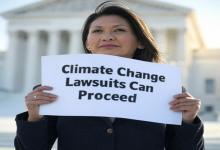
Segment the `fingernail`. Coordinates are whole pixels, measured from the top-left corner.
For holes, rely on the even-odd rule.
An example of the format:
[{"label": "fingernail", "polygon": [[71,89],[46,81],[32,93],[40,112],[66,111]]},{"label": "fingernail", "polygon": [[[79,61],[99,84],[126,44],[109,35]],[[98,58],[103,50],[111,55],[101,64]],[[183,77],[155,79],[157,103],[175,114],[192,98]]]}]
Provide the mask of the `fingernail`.
[{"label": "fingernail", "polygon": [[53,97],[52,100],[57,100],[57,97]]},{"label": "fingernail", "polygon": [[49,87],[50,90],[54,89],[52,88],[54,87]]},{"label": "fingernail", "polygon": [[169,104],[173,104],[175,99],[171,101],[170,100]]},{"label": "fingernail", "polygon": [[172,96],[175,98],[176,98],[179,96],[177,95]]}]

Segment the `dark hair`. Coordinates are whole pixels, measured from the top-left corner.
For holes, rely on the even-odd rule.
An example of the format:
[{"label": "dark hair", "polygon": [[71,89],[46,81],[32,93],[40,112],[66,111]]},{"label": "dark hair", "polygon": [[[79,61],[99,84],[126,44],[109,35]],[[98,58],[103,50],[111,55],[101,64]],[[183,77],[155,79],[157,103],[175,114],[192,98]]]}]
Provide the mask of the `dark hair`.
[{"label": "dark hair", "polygon": [[133,59],[135,59],[152,62],[160,62],[160,55],[154,39],[149,29],[142,19],[132,11],[128,8],[119,3],[114,2],[110,1],[106,1],[106,2],[101,3],[96,9],[94,13],[89,16],[85,22],[84,27],[82,33],[82,40],[84,49],[86,53],[90,53],[90,52],[86,47],[86,42],[90,27],[91,23],[98,18],[102,16],[115,15],[119,16],[125,19],[129,24],[134,33],[138,40],[144,47],[143,49],[137,49],[133,57]]}]

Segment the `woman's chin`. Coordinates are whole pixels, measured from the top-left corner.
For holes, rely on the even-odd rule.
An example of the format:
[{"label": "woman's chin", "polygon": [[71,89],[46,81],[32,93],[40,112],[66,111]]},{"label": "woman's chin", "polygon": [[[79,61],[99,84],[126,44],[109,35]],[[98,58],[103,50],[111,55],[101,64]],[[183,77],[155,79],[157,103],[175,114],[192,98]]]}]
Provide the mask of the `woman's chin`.
[{"label": "woman's chin", "polygon": [[93,53],[95,54],[103,54],[108,55],[119,56],[121,55],[115,52],[116,53],[113,52],[104,51],[100,52]]},{"label": "woman's chin", "polygon": [[109,51],[98,51],[100,52],[96,52],[92,54],[100,54],[109,55],[122,57],[127,58],[131,58],[131,57],[121,54],[117,52]]}]

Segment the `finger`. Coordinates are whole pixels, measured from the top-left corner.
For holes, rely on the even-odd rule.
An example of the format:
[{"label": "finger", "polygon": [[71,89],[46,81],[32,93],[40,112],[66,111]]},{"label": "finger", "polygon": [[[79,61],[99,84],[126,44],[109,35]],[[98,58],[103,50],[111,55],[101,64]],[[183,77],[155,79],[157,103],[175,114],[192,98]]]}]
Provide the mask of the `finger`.
[{"label": "finger", "polygon": [[49,101],[55,101],[57,98],[57,96],[52,96],[54,97],[48,96],[46,95],[48,94],[42,95],[44,94],[40,95],[36,96],[36,97],[35,99],[33,95],[30,95],[25,98],[26,104],[29,104],[30,101],[32,105],[33,104],[36,104],[31,102],[34,101],[44,100]]},{"label": "finger", "polygon": [[34,104],[39,102],[37,101],[51,101],[52,102],[56,100],[58,98],[54,97],[51,97],[40,95],[35,98],[32,97],[28,98],[25,100],[27,104]]},{"label": "finger", "polygon": [[174,108],[184,106],[189,106],[200,105],[200,101],[185,101],[187,102],[180,103],[173,105],[171,105],[171,108]]},{"label": "finger", "polygon": [[41,105],[52,103],[54,101],[46,100],[36,100],[38,101],[34,101],[30,102],[30,104],[36,105],[40,106]]},{"label": "finger", "polygon": [[52,90],[52,87],[45,86],[43,87],[44,86],[39,86],[39,87],[32,91],[33,92],[27,93],[29,94],[24,97],[26,98],[31,97],[35,95],[37,96],[38,94],[44,90]]},{"label": "finger", "polygon": [[187,97],[194,97],[192,95],[186,92],[182,93],[179,94],[173,96],[175,97],[173,98],[177,99]]},{"label": "finger", "polygon": [[36,98],[32,99],[32,101],[45,100],[52,101],[56,100],[56,97],[50,97],[42,95],[37,96]]},{"label": "finger", "polygon": [[181,112],[185,111],[192,110],[192,106],[183,106],[181,107],[170,108],[175,112]]},{"label": "finger", "polygon": [[54,97],[59,97],[56,95],[51,93],[43,92],[42,94],[43,96]]},{"label": "finger", "polygon": [[37,92],[35,93],[34,93],[30,96],[38,96],[36,97],[42,96],[53,97],[57,97],[57,95],[51,93],[43,92]]},{"label": "finger", "polygon": [[176,112],[180,112],[181,110],[181,112],[185,111],[194,112],[198,112],[199,108],[200,110],[200,105],[199,104],[197,105],[189,105],[185,106],[187,105],[177,107],[169,108]]},{"label": "finger", "polygon": [[33,90],[33,92],[37,92],[45,90],[52,90],[53,88],[49,86],[41,86],[37,87],[37,88]]},{"label": "finger", "polygon": [[44,92],[40,91],[42,92],[33,92],[29,94],[25,97],[26,100],[30,100],[39,99],[40,96],[44,96],[53,98],[57,98],[57,95],[50,93]]},{"label": "finger", "polygon": [[32,101],[34,99],[34,95],[30,94],[29,93],[26,97],[25,95],[25,101]]},{"label": "finger", "polygon": [[192,97],[185,97],[183,98],[175,99],[168,104],[174,105],[180,103],[191,101],[197,101],[199,100]]}]

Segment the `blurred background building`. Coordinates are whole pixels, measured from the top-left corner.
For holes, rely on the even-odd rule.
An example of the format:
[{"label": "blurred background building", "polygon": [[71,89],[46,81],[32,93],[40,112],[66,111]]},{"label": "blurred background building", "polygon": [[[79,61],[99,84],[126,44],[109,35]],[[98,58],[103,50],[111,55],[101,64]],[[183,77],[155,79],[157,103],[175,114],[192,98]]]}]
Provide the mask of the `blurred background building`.
[{"label": "blurred background building", "polygon": [[[87,16],[94,11],[95,7],[104,0],[89,0],[85,1],[77,0],[45,0],[36,3],[2,13],[2,15],[8,22],[9,46],[8,51],[0,54],[0,84],[0,89],[12,92],[19,92],[30,91],[33,86],[41,82],[40,75],[40,57],[43,55],[50,55],[79,53],[83,53],[80,35],[83,24]],[[182,70],[182,78],[183,84],[194,96],[202,98],[203,105],[201,111],[202,116],[209,120],[219,120],[220,112],[220,93],[216,91],[220,91],[220,72],[217,71],[217,66],[220,65],[220,51],[207,49],[200,32],[194,11],[191,9],[167,3],[150,0],[146,1],[126,0],[124,3],[139,14],[150,27],[163,55],[168,63],[179,66]]]}]

